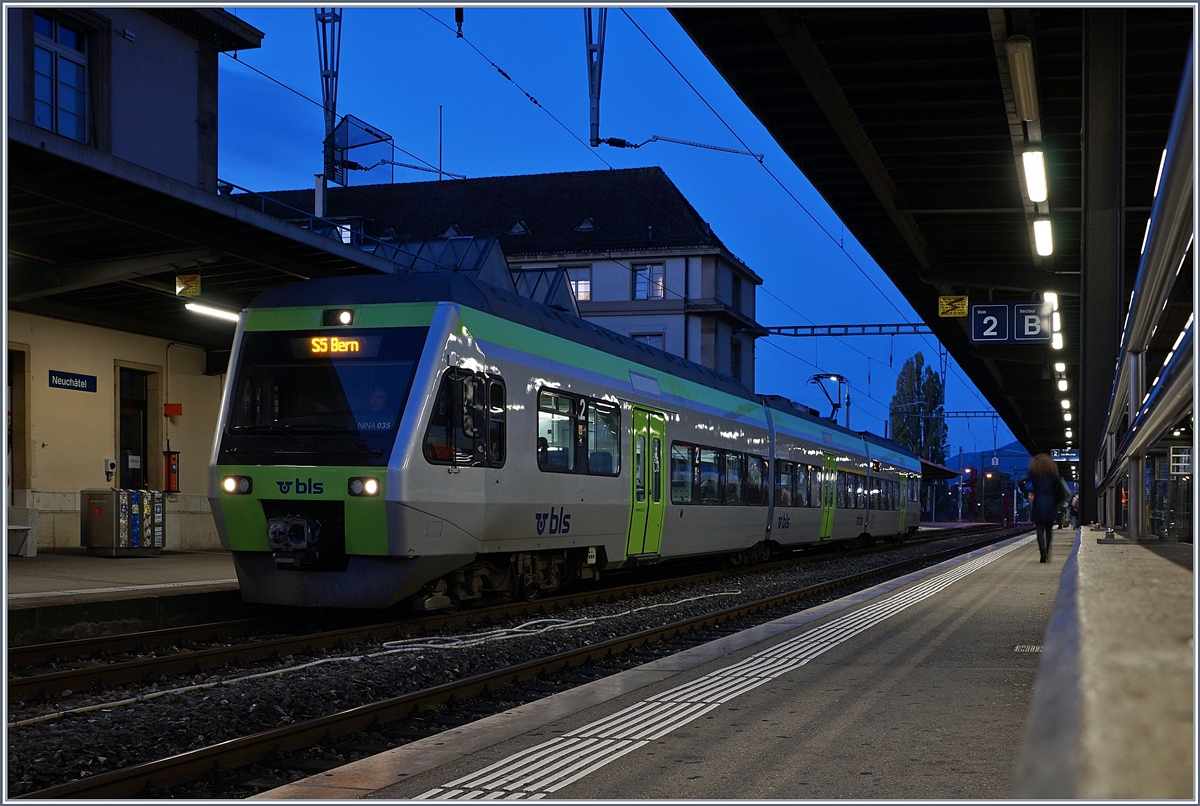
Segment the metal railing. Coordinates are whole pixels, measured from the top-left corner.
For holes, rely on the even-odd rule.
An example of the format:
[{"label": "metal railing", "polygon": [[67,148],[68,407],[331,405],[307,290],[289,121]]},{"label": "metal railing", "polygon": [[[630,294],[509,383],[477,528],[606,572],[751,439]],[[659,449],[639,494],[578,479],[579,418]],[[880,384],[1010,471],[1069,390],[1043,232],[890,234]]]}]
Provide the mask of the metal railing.
[{"label": "metal railing", "polygon": [[[1145,531],[1143,475],[1144,453],[1192,407],[1193,345],[1194,315],[1180,334],[1157,377],[1147,391],[1145,357],[1169,294],[1193,240],[1193,45],[1189,50],[1177,99],[1136,282],[1126,320],[1104,435],[1104,444],[1099,447],[1094,479],[1101,504],[1100,516],[1105,524],[1115,524],[1118,495],[1115,487],[1127,471],[1130,476],[1128,509],[1130,534],[1136,537]],[[1128,426],[1123,436],[1120,432],[1123,424]]]}]

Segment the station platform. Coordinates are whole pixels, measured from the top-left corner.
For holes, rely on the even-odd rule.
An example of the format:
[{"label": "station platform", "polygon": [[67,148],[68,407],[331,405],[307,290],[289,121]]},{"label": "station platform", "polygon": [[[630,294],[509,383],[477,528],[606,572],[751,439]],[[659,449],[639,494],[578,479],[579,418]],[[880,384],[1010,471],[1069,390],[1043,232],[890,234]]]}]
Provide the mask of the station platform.
[{"label": "station platform", "polygon": [[[1191,546],[1102,545],[1088,530],[1057,533],[1051,561],[1041,564],[1034,535],[1028,535],[580,687],[255,796],[259,799],[679,799],[1191,798]],[[1101,725],[1128,761],[1097,777],[1094,766],[1113,760],[1083,758]],[[1144,679],[1103,681],[1115,643],[1131,673],[1140,657]],[[1155,579],[1171,603],[1132,602],[1133,579]],[[1102,599],[1107,617],[1071,631],[1081,614],[1092,620]],[[1155,756],[1149,767],[1138,756]]]},{"label": "station platform", "polygon": [[80,552],[40,552],[32,557],[8,556],[5,583],[7,637],[9,646],[83,637],[110,632],[156,629],[177,624],[183,618],[228,619],[241,608],[241,595],[230,553],[222,552],[168,552],[155,557],[99,557]]}]

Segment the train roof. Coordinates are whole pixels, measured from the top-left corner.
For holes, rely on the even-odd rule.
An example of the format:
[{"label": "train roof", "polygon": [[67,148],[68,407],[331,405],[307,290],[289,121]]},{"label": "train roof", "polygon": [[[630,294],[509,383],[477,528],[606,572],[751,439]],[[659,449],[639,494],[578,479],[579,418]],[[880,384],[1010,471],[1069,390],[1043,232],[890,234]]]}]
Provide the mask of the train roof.
[{"label": "train roof", "polygon": [[634,340],[603,327],[463,274],[447,272],[365,275],[313,279],[264,291],[250,304],[250,308],[321,306],[349,306],[370,303],[452,302],[554,335],[757,403],[760,399],[739,381],[709,368]]}]

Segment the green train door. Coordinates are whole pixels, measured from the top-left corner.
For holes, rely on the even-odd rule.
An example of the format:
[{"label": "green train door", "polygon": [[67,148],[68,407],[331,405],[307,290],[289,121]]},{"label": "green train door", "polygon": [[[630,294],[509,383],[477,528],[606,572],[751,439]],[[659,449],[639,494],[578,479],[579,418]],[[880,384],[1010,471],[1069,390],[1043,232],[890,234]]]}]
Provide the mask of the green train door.
[{"label": "green train door", "polygon": [[833,529],[836,494],[836,482],[837,474],[835,454],[826,451],[823,455],[823,462],[821,503],[822,511],[819,538],[823,540],[831,537]]},{"label": "green train door", "polygon": [[631,498],[632,503],[627,544],[627,555],[659,554],[666,508],[664,463],[665,445],[665,417],[662,413],[635,408],[632,412],[632,450],[633,464]]},{"label": "green train door", "polygon": [[897,532],[902,534],[905,530],[906,523],[907,505],[909,498],[909,486],[912,482],[912,478],[906,477],[900,486],[901,495]]}]

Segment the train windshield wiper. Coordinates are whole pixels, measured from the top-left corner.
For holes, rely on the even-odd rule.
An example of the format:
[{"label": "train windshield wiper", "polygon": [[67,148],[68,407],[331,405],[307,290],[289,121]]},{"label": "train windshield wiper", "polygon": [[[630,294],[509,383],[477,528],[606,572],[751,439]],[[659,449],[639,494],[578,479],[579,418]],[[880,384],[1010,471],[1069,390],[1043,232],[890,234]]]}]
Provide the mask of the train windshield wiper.
[{"label": "train windshield wiper", "polygon": [[264,433],[281,434],[290,437],[308,448],[313,452],[320,452],[320,450],[314,445],[295,434],[288,431],[287,426],[279,425],[261,425],[238,426],[233,429],[236,432],[247,434],[260,434]]}]

